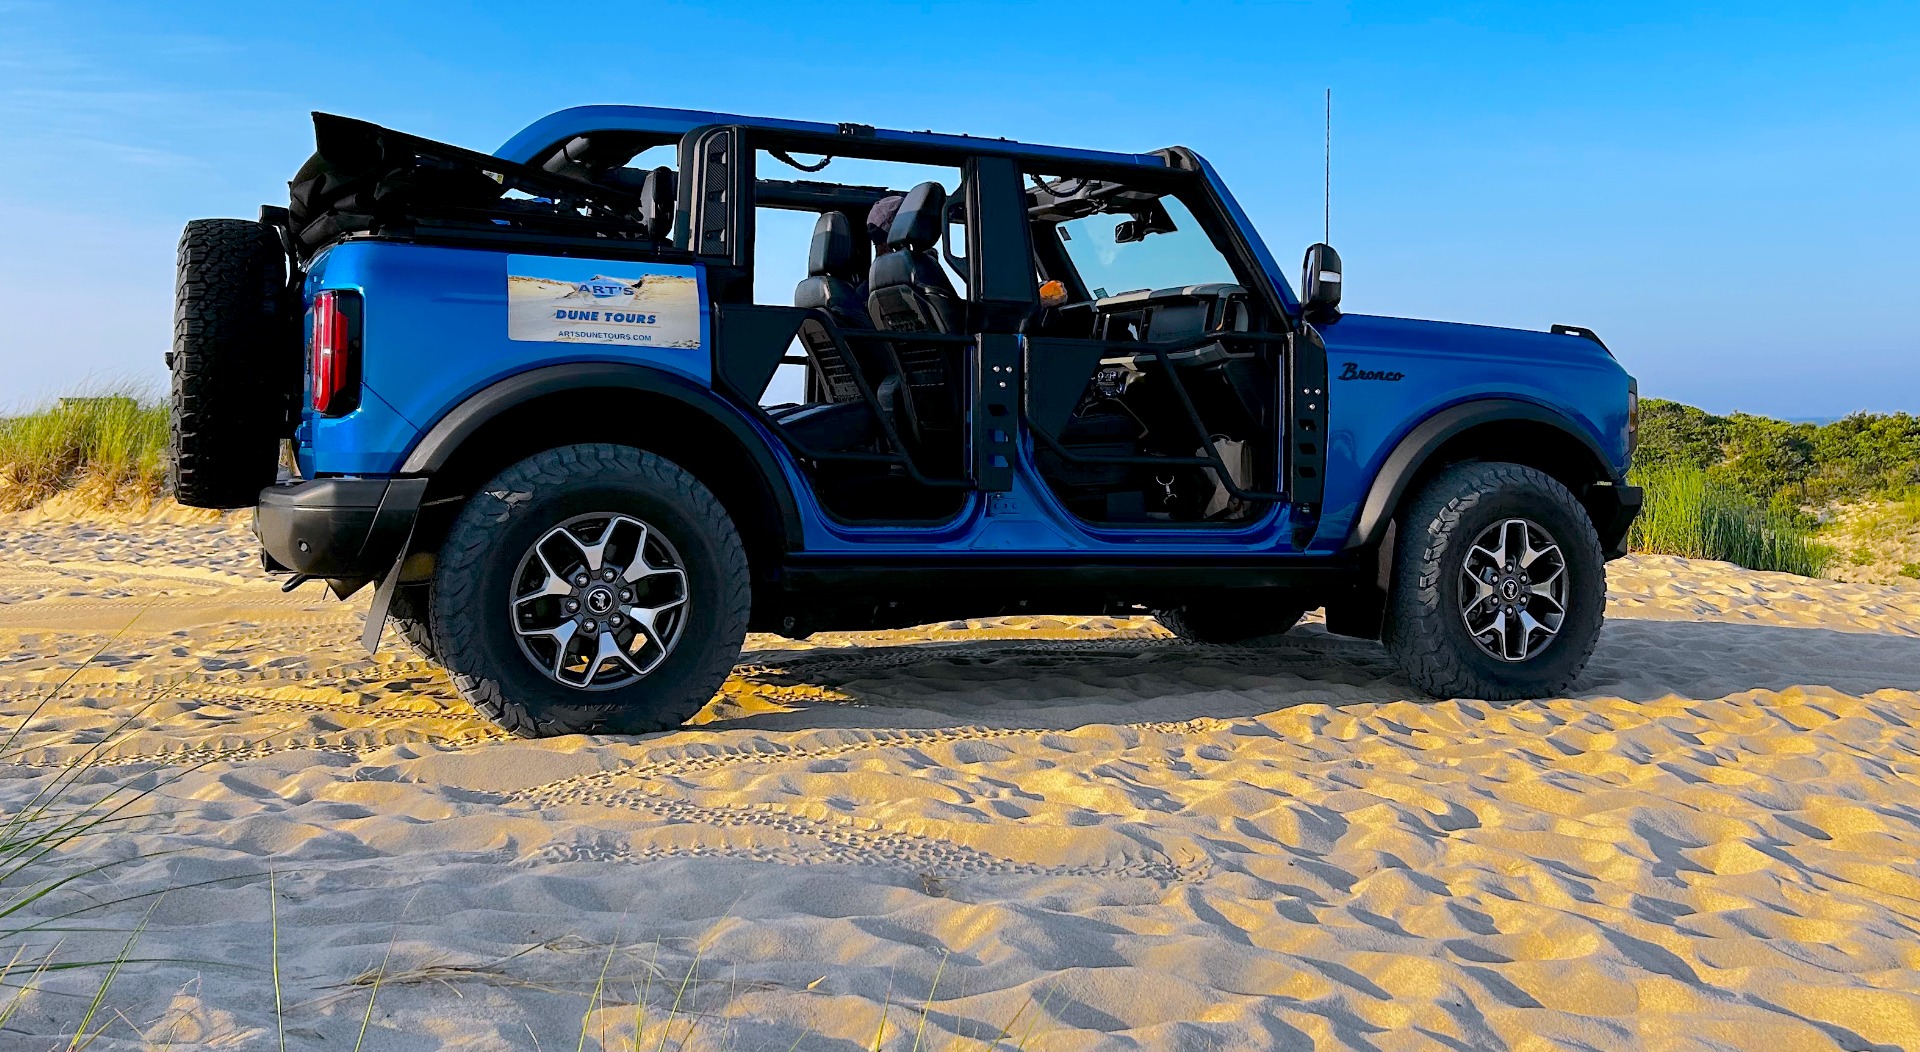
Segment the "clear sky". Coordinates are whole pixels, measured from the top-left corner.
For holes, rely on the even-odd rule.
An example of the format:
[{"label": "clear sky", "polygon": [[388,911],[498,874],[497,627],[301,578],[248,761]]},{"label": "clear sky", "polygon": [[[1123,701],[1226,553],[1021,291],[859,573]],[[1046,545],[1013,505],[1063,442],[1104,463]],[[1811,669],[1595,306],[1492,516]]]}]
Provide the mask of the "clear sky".
[{"label": "clear sky", "polygon": [[174,244],[186,218],[252,214],[261,201],[285,202],[285,182],[312,148],[307,110],[335,111],[487,151],[548,110],[591,102],[653,104],[971,133],[1126,151],[1185,144],[1211,157],[1281,259],[1292,260],[1321,232],[1321,89],[1334,89],[1333,241],[1346,262],[1348,310],[1538,328],[1562,321],[1596,328],[1651,395],[1797,418],[1920,407],[1920,3],[1519,3],[1015,4],[657,3],[592,4],[0,2],[0,407],[115,378],[159,384],[169,335]]}]

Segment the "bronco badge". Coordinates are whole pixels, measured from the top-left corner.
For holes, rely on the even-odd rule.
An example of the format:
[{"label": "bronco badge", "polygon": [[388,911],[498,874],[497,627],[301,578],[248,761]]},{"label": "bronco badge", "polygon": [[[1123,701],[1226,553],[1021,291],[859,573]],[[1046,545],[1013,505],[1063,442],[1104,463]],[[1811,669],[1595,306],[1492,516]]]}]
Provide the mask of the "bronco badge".
[{"label": "bronco badge", "polygon": [[1403,379],[1404,373],[1397,371],[1367,370],[1358,368],[1355,362],[1345,362],[1341,373],[1336,378],[1340,380],[1363,380],[1396,381]]}]

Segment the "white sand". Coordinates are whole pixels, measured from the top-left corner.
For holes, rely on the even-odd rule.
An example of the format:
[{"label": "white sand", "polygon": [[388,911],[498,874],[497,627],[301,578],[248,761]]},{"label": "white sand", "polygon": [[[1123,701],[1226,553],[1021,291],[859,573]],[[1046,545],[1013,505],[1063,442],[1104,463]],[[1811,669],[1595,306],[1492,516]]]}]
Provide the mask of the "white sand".
[{"label": "white sand", "polygon": [[[1662,557],[1614,563],[1612,617],[1581,697],[1506,704],[1422,700],[1400,680],[1379,648],[1306,626],[1270,651],[1178,645],[1147,621],[1030,618],[790,643],[762,637],[697,728],[642,740],[510,741],[470,713],[433,668],[392,647],[375,661],[355,649],[360,609],[306,589],[285,597],[253,572],[251,541],[232,524],[85,527],[14,519],[0,528],[0,711],[11,726],[99,650],[47,707],[21,763],[0,767],[0,802],[12,808],[126,717],[82,793],[161,783],[144,821],[72,851],[64,866],[127,860],[30,908],[40,916],[166,888],[129,965],[110,989],[100,1048],[276,1047],[267,884],[274,871],[288,1048],[350,1050],[369,996],[362,978],[392,949],[367,1048],[551,1049],[629,1045],[644,994],[648,1049],[689,973],[669,1049],[690,1024],[699,1048],[871,1048],[885,1011],[890,1049],[926,1048],[983,1048],[1009,1020],[1028,1048],[1920,1048],[1920,590],[1822,582]],[[0,1048],[40,1048],[69,1033],[100,978],[98,972],[50,976],[0,1034]],[[65,933],[61,959],[113,955],[124,934]],[[155,901],[143,897],[82,915],[100,928],[132,929]],[[586,1012],[604,966],[601,1008]]]}]

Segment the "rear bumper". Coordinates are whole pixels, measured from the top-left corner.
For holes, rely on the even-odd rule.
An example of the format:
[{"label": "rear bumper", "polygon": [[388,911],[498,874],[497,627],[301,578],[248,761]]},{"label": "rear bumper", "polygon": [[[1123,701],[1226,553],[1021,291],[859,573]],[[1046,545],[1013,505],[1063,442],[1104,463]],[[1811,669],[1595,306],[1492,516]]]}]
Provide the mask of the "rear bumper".
[{"label": "rear bumper", "polygon": [[1620,483],[1590,486],[1583,500],[1594,522],[1606,559],[1618,558],[1626,554],[1629,531],[1643,504],[1643,488]]},{"label": "rear bumper", "polygon": [[411,531],[428,480],[420,479],[329,478],[269,487],[259,495],[254,527],[271,565],[306,576],[357,581],[380,578],[391,567]]}]

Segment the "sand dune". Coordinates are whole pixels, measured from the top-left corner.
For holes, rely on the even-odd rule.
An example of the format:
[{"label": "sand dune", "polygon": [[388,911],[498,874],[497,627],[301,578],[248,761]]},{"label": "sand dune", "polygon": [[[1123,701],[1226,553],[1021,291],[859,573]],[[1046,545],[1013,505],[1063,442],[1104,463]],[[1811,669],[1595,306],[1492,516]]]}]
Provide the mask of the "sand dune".
[{"label": "sand dune", "polygon": [[[373,659],[355,649],[360,604],[280,592],[253,573],[251,541],[232,523],[83,527],[16,520],[0,531],[0,708],[10,725],[45,701],[25,751],[0,770],[0,800],[17,803],[93,748],[104,760],[79,791],[158,784],[149,819],[74,851],[71,864],[121,863],[31,907],[42,915],[171,887],[84,915],[99,927],[148,929],[108,997],[120,1014],[94,1048],[273,1046],[268,871],[276,887],[287,1047],[350,1049],[368,1000],[367,976],[389,958],[367,1045],[382,1049],[575,1047],[628,1047],[643,1000],[650,1049],[677,995],[676,1029],[700,1048],[871,1048],[884,1014],[887,1048],[983,1048],[1006,1025],[1031,1048],[1913,1048],[1920,1034],[1920,589],[1835,584],[1666,557],[1615,563],[1609,626],[1581,696],[1504,704],[1417,698],[1376,646],[1332,636],[1310,623],[1268,650],[1184,646],[1145,620],[1020,618],[791,642],[762,636],[694,728],[642,740],[511,741],[469,712],[434,669],[395,646]],[[0,1047],[40,1047],[71,1029],[99,975],[51,976],[0,1033]],[[62,957],[112,956],[125,934],[67,933]]]}]

